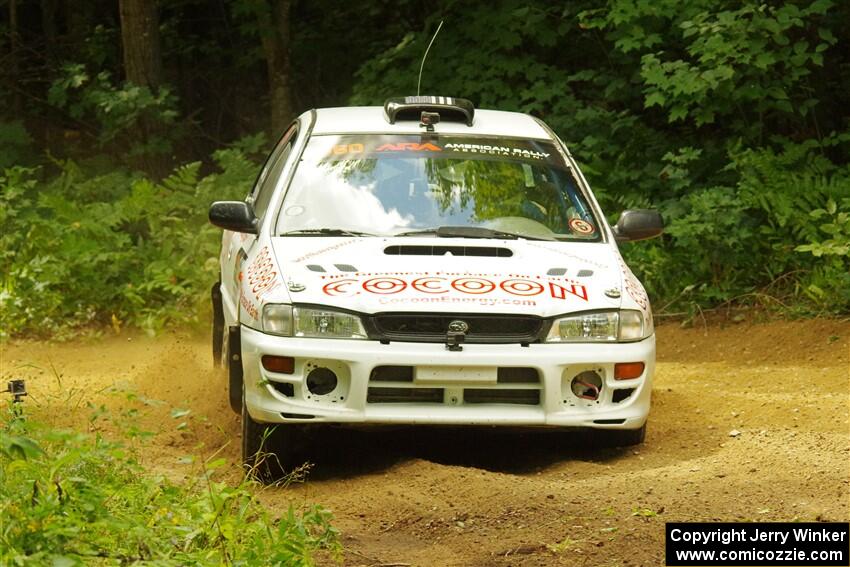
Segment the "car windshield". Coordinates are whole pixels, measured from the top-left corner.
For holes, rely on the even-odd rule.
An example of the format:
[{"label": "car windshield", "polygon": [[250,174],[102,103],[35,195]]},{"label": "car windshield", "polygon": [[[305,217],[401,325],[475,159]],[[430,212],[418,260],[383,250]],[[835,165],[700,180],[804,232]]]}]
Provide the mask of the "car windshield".
[{"label": "car windshield", "polygon": [[564,160],[551,142],[533,140],[423,134],[419,135],[324,135],[311,138],[296,169],[278,218],[277,235],[363,235],[402,236],[419,235],[599,241],[601,237],[599,224]]}]

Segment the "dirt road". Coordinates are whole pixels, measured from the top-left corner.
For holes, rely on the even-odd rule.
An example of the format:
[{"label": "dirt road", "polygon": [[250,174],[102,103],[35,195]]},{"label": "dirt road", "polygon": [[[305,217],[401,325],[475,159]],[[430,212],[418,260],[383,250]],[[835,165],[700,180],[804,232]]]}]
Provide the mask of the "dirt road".
[{"label": "dirt road", "polygon": [[[662,565],[664,521],[726,521],[849,520],[850,512],[850,322],[819,320],[687,329],[670,324],[658,329],[659,360],[647,443],[637,449],[594,449],[586,437],[576,434],[536,435],[486,431],[406,429],[362,432],[343,430],[320,437],[313,470],[304,484],[264,491],[262,499],[274,511],[285,511],[289,503],[319,502],[332,510],[343,535],[346,565],[477,566],[585,565],[590,566]],[[123,336],[75,344],[14,343],[2,346],[1,378],[26,377],[33,396],[26,402],[30,411],[59,425],[109,429],[106,420],[89,421],[88,402],[109,404],[114,421],[160,432],[154,443],[140,446],[144,464],[177,479],[194,473],[193,465],[178,462],[185,454],[208,456],[225,444],[223,454],[237,462],[239,421],[224,403],[223,377],[210,368],[207,342],[171,334],[154,339]]]}]

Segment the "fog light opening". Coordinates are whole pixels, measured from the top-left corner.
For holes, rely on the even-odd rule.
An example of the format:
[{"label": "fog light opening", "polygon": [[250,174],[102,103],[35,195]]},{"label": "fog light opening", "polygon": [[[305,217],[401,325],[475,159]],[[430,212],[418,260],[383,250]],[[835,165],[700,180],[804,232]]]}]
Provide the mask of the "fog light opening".
[{"label": "fog light opening", "polygon": [[571,385],[571,389],[574,395],[579,398],[594,401],[599,398],[603,385],[602,379],[598,373],[594,371],[584,371],[575,376],[572,380]]},{"label": "fog light opening", "polygon": [[307,375],[306,382],[307,389],[314,395],[327,395],[336,389],[338,382],[337,376],[334,372],[327,368],[315,368]]},{"label": "fog light opening", "polygon": [[628,363],[616,363],[614,369],[614,378],[617,380],[625,380],[639,378],[643,373],[646,365],[642,362],[630,362]]}]

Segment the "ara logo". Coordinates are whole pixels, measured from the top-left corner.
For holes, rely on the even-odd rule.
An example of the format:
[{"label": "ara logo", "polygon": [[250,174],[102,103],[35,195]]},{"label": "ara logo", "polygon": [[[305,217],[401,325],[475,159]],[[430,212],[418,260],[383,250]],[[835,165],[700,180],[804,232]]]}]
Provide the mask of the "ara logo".
[{"label": "ara logo", "polygon": [[443,149],[431,143],[398,143],[394,144],[388,143],[382,145],[376,149],[377,152],[390,151],[441,151]]}]

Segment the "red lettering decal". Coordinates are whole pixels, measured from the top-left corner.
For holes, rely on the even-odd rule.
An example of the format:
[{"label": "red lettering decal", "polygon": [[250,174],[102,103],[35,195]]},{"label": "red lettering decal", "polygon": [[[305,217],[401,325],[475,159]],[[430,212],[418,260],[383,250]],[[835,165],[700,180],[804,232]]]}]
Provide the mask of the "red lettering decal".
[{"label": "red lettering decal", "polygon": [[501,289],[510,294],[520,296],[532,296],[540,294],[544,291],[543,285],[538,282],[531,281],[523,279],[512,279],[510,280],[506,280],[500,283]]},{"label": "red lettering decal", "polygon": [[377,152],[392,151],[442,151],[442,148],[431,143],[420,144],[412,142],[407,142],[403,143],[393,144],[388,143],[380,146],[376,149]]},{"label": "red lettering decal", "polygon": [[459,278],[451,282],[452,287],[458,291],[468,294],[485,294],[494,290],[496,286],[493,282],[482,278]]},{"label": "red lettering decal", "polygon": [[649,299],[643,287],[622,259],[620,257],[619,261],[623,275],[623,279],[624,287],[633,300],[644,310],[648,310],[649,304]]},{"label": "red lettering decal", "polygon": [[371,293],[386,295],[387,294],[394,294],[403,291],[407,286],[407,282],[398,278],[382,277],[384,278],[375,278],[365,281],[362,285],[363,289]]},{"label": "red lettering decal", "polygon": [[549,283],[550,293],[553,298],[558,299],[566,299],[566,294],[568,293],[587,301],[588,299],[586,287],[583,285],[571,284],[569,288],[550,282]]},{"label": "red lettering decal", "polygon": [[448,290],[442,288],[440,282],[445,280],[445,278],[431,277],[424,277],[415,279],[411,283],[411,285],[414,289],[423,293],[434,294],[448,293]]},{"label": "red lettering decal", "polygon": [[323,286],[323,291],[326,295],[335,296],[351,295],[350,290],[346,288],[351,284],[356,282],[356,280],[350,279],[339,279],[341,280],[332,281]]},{"label": "red lettering decal", "polygon": [[247,269],[247,273],[248,285],[258,300],[266,293],[278,285],[276,274],[268,246],[262,248],[253,262]]},{"label": "red lettering decal", "polygon": [[267,271],[262,273],[258,274],[251,278],[250,283],[252,284],[251,291],[257,296],[261,295],[263,291],[268,290],[274,283],[277,273],[274,271]]},{"label": "red lettering decal", "polygon": [[258,320],[258,313],[256,308],[250,301],[243,292],[240,292],[240,303],[243,308],[253,319]]}]

